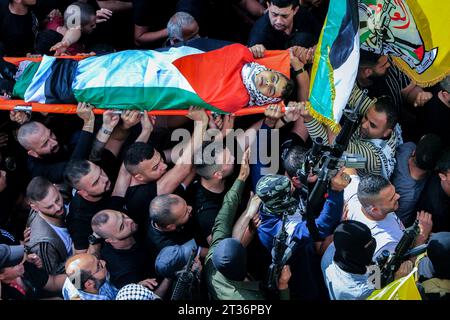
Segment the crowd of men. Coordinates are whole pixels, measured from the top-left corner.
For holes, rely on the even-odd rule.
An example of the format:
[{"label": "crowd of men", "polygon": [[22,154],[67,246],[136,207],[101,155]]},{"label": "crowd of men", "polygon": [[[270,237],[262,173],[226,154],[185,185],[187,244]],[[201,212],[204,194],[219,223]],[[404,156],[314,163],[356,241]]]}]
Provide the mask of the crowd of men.
[{"label": "crowd of men", "polygon": [[[213,48],[235,42],[247,45],[255,58],[264,56],[266,50],[290,50],[292,79],[297,85],[283,109],[277,105],[268,105],[263,114],[242,117],[215,114],[191,105],[187,116],[151,116],[136,110],[108,111],[95,116],[90,105],[79,102],[76,116],[22,111],[0,112],[0,299],[133,300],[177,299],[194,300],[264,299],[339,300],[367,299],[375,289],[369,270],[386,251],[393,254],[407,227],[419,226],[412,247],[427,244],[426,254],[405,259],[395,272],[394,280],[408,275],[417,266],[417,285],[423,299],[450,299],[450,76],[431,87],[421,88],[391,62],[391,58],[361,50],[357,78],[348,103],[349,109],[358,109],[358,124],[345,149],[366,159],[362,168],[339,167],[330,179],[314,213],[307,200],[318,180],[316,171],[308,169],[313,144],[321,137],[324,145],[332,145],[336,135],[312,117],[305,103],[308,95],[312,58],[328,8],[327,0],[237,0],[231,1],[171,0],[161,3],[145,0],[79,0],[0,0],[0,56],[102,54],[127,49],[159,49],[202,41]],[[10,78],[9,67],[2,59],[0,66],[0,81]],[[277,79],[266,79],[266,90],[278,90]],[[174,137],[177,128],[190,133],[186,141]],[[276,264],[283,243],[288,254],[281,264]],[[80,22],[73,26],[73,12],[79,12]]]}]

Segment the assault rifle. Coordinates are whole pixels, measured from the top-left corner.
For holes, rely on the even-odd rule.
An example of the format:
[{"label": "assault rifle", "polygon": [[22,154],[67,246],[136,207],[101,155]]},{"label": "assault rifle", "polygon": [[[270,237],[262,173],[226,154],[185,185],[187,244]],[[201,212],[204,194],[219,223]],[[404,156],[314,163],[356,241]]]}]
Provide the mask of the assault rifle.
[{"label": "assault rifle", "polygon": [[177,279],[172,295],[171,300],[191,300],[191,293],[196,281],[198,281],[199,277],[198,271],[192,271],[192,268],[195,262],[195,258],[197,255],[196,250],[194,247],[187,263],[183,269],[177,273]]},{"label": "assault rifle", "polygon": [[414,243],[416,238],[420,231],[419,225],[419,221],[417,219],[414,224],[410,228],[405,229],[402,237],[397,245],[393,254],[389,254],[389,252],[385,249],[377,259],[377,264],[380,268],[381,272],[381,286],[383,287],[393,281],[395,272],[398,270],[402,262],[406,260],[412,256],[422,253],[426,250],[426,246],[419,246],[411,250],[410,249]]},{"label": "assault rifle", "polygon": [[331,146],[325,146],[322,139],[317,139],[307,156],[307,160],[304,166],[297,171],[297,175],[304,185],[306,183],[306,179],[310,172],[317,174],[318,178],[312,190],[308,196],[306,208],[306,219],[308,228],[314,240],[319,242],[320,238],[315,221],[315,217],[321,212],[323,204],[323,199],[328,187],[329,182],[336,174],[339,169],[343,166],[358,168],[364,168],[366,161],[364,157],[347,154],[344,153],[347,148],[353,134],[359,123],[359,113],[358,108],[343,113],[344,121],[341,130]]}]

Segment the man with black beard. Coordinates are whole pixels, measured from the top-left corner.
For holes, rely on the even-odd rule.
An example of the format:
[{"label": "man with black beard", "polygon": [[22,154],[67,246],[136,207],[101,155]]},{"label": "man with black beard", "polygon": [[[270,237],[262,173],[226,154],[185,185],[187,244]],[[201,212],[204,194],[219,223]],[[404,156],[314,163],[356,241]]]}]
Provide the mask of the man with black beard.
[{"label": "man with black beard", "polygon": [[[102,168],[87,160],[76,160],[68,163],[65,172],[66,181],[77,191],[71,202],[69,208],[69,212],[66,218],[67,227],[73,240],[75,250],[75,254],[86,252],[89,246],[88,237],[92,234],[91,221],[92,217],[98,212],[105,209],[114,209],[120,211],[123,205],[123,198],[119,194],[115,193],[111,194],[111,181]],[[119,185],[123,179],[121,179],[121,174],[125,173],[125,169],[121,169],[117,180]]]},{"label": "man with black beard", "polygon": [[41,176],[45,177],[53,183],[59,183],[63,182],[63,176],[66,165],[69,160],[82,159],[87,158],[91,148],[93,136],[94,122],[94,115],[91,107],[84,103],[79,103],[77,107],[77,115],[85,122],[75,148],[71,155],[66,146],[60,145],[56,136],[51,130],[41,123],[32,121],[21,126],[18,131],[17,138],[22,147],[26,149],[28,156],[27,166],[32,177]]},{"label": "man with black beard", "polygon": [[417,86],[407,75],[394,65],[390,57],[386,55],[381,55],[370,52],[364,50],[360,50],[360,59],[356,83],[359,88],[365,91],[369,98],[377,98],[385,95],[391,98],[399,116],[399,122],[402,127],[404,134],[408,136],[414,132],[415,128],[415,124],[413,116],[416,111],[411,107],[418,107],[423,105],[433,97],[432,93],[424,91],[421,87]]}]

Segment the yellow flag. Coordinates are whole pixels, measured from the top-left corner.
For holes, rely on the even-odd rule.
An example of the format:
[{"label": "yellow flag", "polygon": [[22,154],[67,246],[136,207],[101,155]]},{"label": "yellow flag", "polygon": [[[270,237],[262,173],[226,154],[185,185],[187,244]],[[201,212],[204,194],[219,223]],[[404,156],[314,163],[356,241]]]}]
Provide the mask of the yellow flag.
[{"label": "yellow flag", "polygon": [[383,288],[375,291],[366,299],[368,300],[422,300],[419,292],[415,283],[414,274],[417,270],[415,267],[412,272],[406,276],[402,278],[396,280],[392,282]]},{"label": "yellow flag", "polygon": [[397,0],[393,1],[379,0],[361,0],[359,6],[361,48],[378,53],[391,55],[395,64],[403,71],[416,83],[421,86],[430,86],[438,82],[450,74],[450,21],[446,13],[450,12],[450,1],[439,1],[438,5],[435,1],[425,0]]}]

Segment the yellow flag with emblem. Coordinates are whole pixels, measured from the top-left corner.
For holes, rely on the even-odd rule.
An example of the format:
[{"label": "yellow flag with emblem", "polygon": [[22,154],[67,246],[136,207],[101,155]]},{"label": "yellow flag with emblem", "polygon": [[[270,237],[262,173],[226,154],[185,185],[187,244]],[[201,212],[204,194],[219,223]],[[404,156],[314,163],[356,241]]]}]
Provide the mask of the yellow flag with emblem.
[{"label": "yellow flag with emblem", "polygon": [[383,288],[375,291],[366,299],[368,300],[422,300],[419,292],[416,285],[414,275],[418,268],[414,268],[407,276],[403,277],[392,282]]},{"label": "yellow flag with emblem", "polygon": [[450,1],[441,1],[419,0],[359,0],[360,36],[361,45],[363,49],[383,54],[388,54],[392,56],[395,64],[401,69],[415,82],[421,86],[430,86],[438,82],[450,74],[450,47],[449,36],[450,21],[447,14],[450,9]]}]

